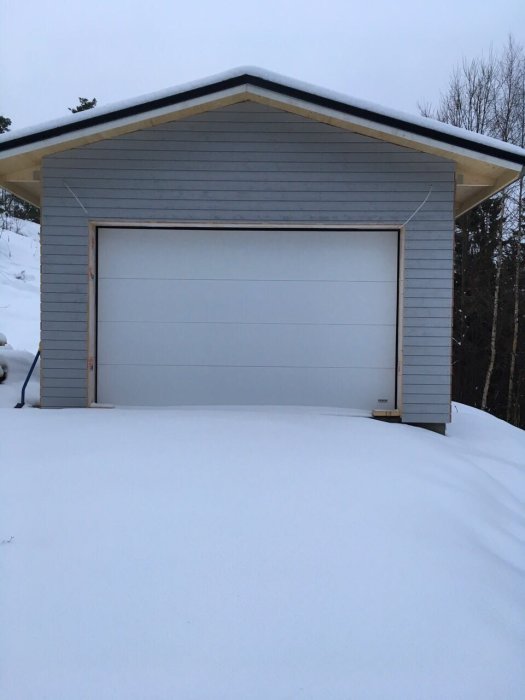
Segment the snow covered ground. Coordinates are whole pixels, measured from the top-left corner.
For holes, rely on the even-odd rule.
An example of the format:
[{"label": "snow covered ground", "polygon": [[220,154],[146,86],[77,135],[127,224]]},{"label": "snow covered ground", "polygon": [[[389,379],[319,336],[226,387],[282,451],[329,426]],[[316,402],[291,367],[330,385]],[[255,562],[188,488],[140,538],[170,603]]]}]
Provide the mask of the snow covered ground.
[{"label": "snow covered ground", "polygon": [[7,338],[8,343],[17,349],[28,351],[34,355],[38,349],[40,325],[39,291],[40,287],[40,260],[39,225],[29,222],[11,219],[9,223],[14,230],[0,230],[0,330]]},{"label": "snow covered ground", "polygon": [[[29,222],[10,218],[2,220],[10,229],[0,229],[0,375],[8,374],[0,384],[0,406],[13,406],[20,400],[20,389],[38,347],[40,330],[40,258],[39,225]],[[39,403],[39,369],[38,365],[26,392],[26,399],[30,404]]]},{"label": "snow covered ground", "polygon": [[489,699],[521,700],[525,695],[525,518],[525,433],[473,409],[457,406],[448,438],[406,426],[386,424],[327,409],[228,409],[0,410],[1,439],[0,528],[1,591],[0,636],[0,697],[18,700],[262,699]]},{"label": "snow covered ground", "polygon": [[[12,409],[38,341],[38,243],[35,230],[0,237],[0,328],[14,349],[0,349],[0,362],[8,360],[10,373],[0,388],[0,698],[8,700],[307,700],[523,700],[525,691],[525,433],[474,409],[456,405],[447,438],[408,426],[381,423],[336,409],[130,409],[41,411]],[[37,382],[29,386],[29,398],[39,396]]]}]

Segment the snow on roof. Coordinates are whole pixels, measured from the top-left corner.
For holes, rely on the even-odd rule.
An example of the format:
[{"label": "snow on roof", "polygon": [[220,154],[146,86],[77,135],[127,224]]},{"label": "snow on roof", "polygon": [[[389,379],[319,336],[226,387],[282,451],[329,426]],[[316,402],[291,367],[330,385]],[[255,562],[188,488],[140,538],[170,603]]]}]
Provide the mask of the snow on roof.
[{"label": "snow on roof", "polygon": [[253,66],[240,67],[205,78],[155,92],[77,113],[28,128],[16,130],[0,136],[0,150],[9,150],[9,143],[34,136],[37,141],[40,134],[45,140],[47,132],[75,125],[75,131],[82,128],[82,122],[92,123],[94,119],[104,122],[101,117],[114,115],[123,111],[143,107],[137,114],[147,112],[150,105],[160,100],[166,100],[192,92],[209,88],[211,93],[216,85],[218,91],[233,81],[251,83],[266,83],[267,89],[286,89],[302,99],[317,98],[330,101],[332,107],[350,108],[367,114],[373,122],[374,117],[381,117],[400,124],[408,130],[427,131],[470,142],[475,150],[477,145],[511,155],[513,160],[525,165],[525,149],[490,137],[447,124],[425,117],[408,114],[291,78]]}]

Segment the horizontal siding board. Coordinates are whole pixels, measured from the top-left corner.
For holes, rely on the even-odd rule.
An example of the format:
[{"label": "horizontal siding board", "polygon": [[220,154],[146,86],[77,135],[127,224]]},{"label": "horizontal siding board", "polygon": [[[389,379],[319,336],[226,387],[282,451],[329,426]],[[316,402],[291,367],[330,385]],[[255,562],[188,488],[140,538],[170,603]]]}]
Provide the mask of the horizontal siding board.
[{"label": "horizontal siding board", "polygon": [[223,172],[234,172],[240,169],[246,172],[273,172],[302,170],[309,164],[314,165],[317,173],[343,173],[350,170],[354,173],[375,173],[380,167],[382,175],[397,173],[401,170],[406,177],[416,173],[429,177],[441,175],[445,178],[450,171],[447,166],[430,168],[428,164],[418,161],[417,157],[395,160],[383,156],[378,157],[372,152],[360,159],[349,158],[342,154],[335,153],[330,157],[322,153],[279,153],[272,149],[265,152],[238,153],[225,151],[224,153],[200,152],[195,149],[177,157],[153,158],[149,155],[123,158],[112,158],[110,154],[102,154],[92,158],[80,158],[78,154],[62,158],[51,157],[46,165],[51,174],[61,172],[67,177],[90,168],[105,174],[125,169],[129,172],[144,172],[148,173],[181,171],[216,170]]},{"label": "horizontal siding board", "polygon": [[237,133],[224,140],[217,138],[205,141],[201,138],[180,140],[172,139],[165,139],[165,148],[157,140],[155,149],[152,143],[142,144],[136,140],[130,139],[119,147],[115,147],[115,142],[105,142],[105,147],[77,149],[73,157],[70,150],[57,154],[56,161],[66,165],[86,161],[92,162],[97,166],[110,158],[111,163],[126,163],[143,162],[156,163],[183,159],[188,160],[213,160],[222,161],[226,154],[230,161],[237,161],[243,163],[248,155],[252,158],[271,163],[289,159],[307,162],[316,162],[324,155],[332,162],[349,162],[363,164],[379,163],[388,167],[393,167],[398,164],[412,164],[430,171],[446,171],[448,165],[445,161],[437,160],[430,154],[421,153],[415,156],[414,151],[406,148],[385,148],[384,142],[363,144],[361,148],[356,147],[356,142],[309,139],[307,131],[293,142],[285,136],[279,140],[270,138],[262,131],[260,135],[250,133],[251,139],[242,140]]},{"label": "horizontal siding board", "polygon": [[403,324],[405,328],[418,325],[423,328],[428,325],[432,325],[437,322],[444,328],[450,328],[450,309],[444,306],[439,306],[425,307],[408,307],[404,309],[404,315]]},{"label": "horizontal siding board", "polygon": [[44,393],[41,405],[43,409],[64,408],[62,407],[75,408],[83,408],[87,406],[87,397],[85,396],[80,398],[72,397],[65,397],[61,396],[59,397],[49,396]]},{"label": "horizontal siding board", "polygon": [[[64,256],[70,256],[78,261],[87,259],[88,253],[88,248],[87,241],[79,241],[80,245],[75,245],[63,244],[55,242],[52,237],[47,237],[42,247],[42,258],[50,262],[64,262]],[[54,256],[57,260],[53,260]]]},{"label": "horizontal siding board", "polygon": [[[55,341],[63,340],[66,342],[84,342],[87,337],[87,332],[84,326],[83,330],[78,330],[78,326],[84,324],[78,324],[72,323],[70,324],[64,323],[65,328],[59,329],[48,328],[49,321],[41,333],[42,340]],[[73,326],[71,330],[66,327],[69,325]]]},{"label": "horizontal siding board", "polygon": [[50,250],[56,246],[69,246],[71,254],[75,254],[73,249],[78,249],[80,254],[87,248],[87,238],[86,234],[87,222],[84,226],[72,229],[66,225],[62,227],[47,227],[50,233],[41,234],[42,244],[42,250]]},{"label": "horizontal siding board", "polygon": [[433,324],[434,322],[438,321],[443,324],[443,327],[450,327],[450,310],[446,307],[409,307],[404,310],[404,328],[418,324],[422,327]]},{"label": "horizontal siding board", "polygon": [[413,407],[418,405],[431,406],[434,412],[439,406],[446,408],[448,407],[449,393],[442,388],[441,392],[415,393],[405,391],[403,396],[405,405]]},{"label": "horizontal siding board", "polygon": [[86,359],[67,359],[56,357],[48,352],[45,353],[45,362],[46,376],[51,376],[48,372],[53,373],[59,373],[52,376],[62,376],[62,372],[66,373],[70,371],[79,373],[78,376],[85,377],[87,372],[87,366]]},{"label": "horizontal siding board", "polygon": [[441,372],[431,373],[427,373],[420,375],[403,374],[403,388],[408,392],[412,392],[417,393],[424,390],[428,386],[433,386],[442,388],[446,387],[450,390],[450,377],[448,372],[442,371]]},{"label": "horizontal siding board", "polygon": [[69,348],[53,347],[54,343],[47,342],[43,344],[42,358],[43,356],[43,365],[47,366],[48,360],[65,361],[71,360],[73,362],[81,361],[86,363],[88,355],[87,347],[79,348]]},{"label": "horizontal siding board", "polygon": [[75,351],[83,353],[87,356],[86,340],[79,340],[73,339],[69,340],[50,338],[44,337],[48,334],[44,331],[42,339],[45,346],[48,350],[52,350]]},{"label": "horizontal siding board", "polygon": [[45,264],[47,272],[53,272],[55,268],[54,266],[60,266],[60,270],[65,266],[75,269],[76,268],[85,270],[88,263],[88,250],[83,251],[79,251],[78,255],[67,253],[44,253],[41,257],[42,262]]},{"label": "horizontal siding board", "polygon": [[429,356],[428,354],[423,352],[423,353],[408,355],[404,355],[403,360],[404,372],[409,373],[411,367],[428,368],[450,368],[450,354],[434,355]]},{"label": "horizontal siding board", "polygon": [[71,338],[76,336],[80,338],[86,336],[86,328],[85,317],[83,321],[73,320],[68,320],[62,317],[58,320],[47,320],[45,326],[45,330],[42,336],[44,339],[46,336],[46,332],[49,336],[60,337],[66,337]]},{"label": "horizontal siding board", "polygon": [[423,411],[421,407],[416,406],[414,410],[410,409],[410,413],[407,409],[403,416],[403,423],[412,423],[417,424],[422,423],[426,423],[433,424],[431,423],[441,424],[449,422],[450,411],[448,408],[439,413],[437,412],[432,412],[431,406],[428,411]]},{"label": "horizontal siding board", "polygon": [[[69,304],[73,302],[79,304],[87,304],[88,294],[86,285],[83,285],[84,289],[78,292],[77,285],[53,285],[48,283],[43,289],[41,298],[43,306],[48,302]],[[61,290],[61,287],[76,287],[72,290]]]},{"label": "horizontal siding board", "polygon": [[444,299],[450,304],[452,288],[451,284],[442,288],[435,288],[428,286],[424,286],[420,281],[418,286],[413,286],[406,283],[410,280],[405,279],[404,296],[406,300],[411,299],[416,299],[421,302],[423,299],[428,298],[436,300],[439,299]]},{"label": "horizontal siding board", "polygon": [[[170,192],[160,192],[154,188],[131,191],[114,190],[115,194],[112,198],[110,191],[105,191],[103,197],[97,193],[83,195],[82,203],[91,213],[95,210],[105,210],[109,208],[138,210],[149,207],[153,195],[158,208],[172,211],[174,207],[186,209],[195,208],[200,209],[208,203],[219,204],[223,207],[236,207],[240,202],[262,207],[268,203],[276,206],[293,202],[299,207],[329,205],[336,209],[346,208],[352,203],[355,210],[366,211],[379,205],[387,211],[394,212],[409,209],[413,204],[413,198],[407,193],[389,193],[385,195],[382,191],[356,192],[351,190],[339,192],[335,192],[329,187],[326,192],[318,188],[315,194],[315,202],[312,202],[312,192],[281,191],[276,186],[274,190],[266,188],[262,191],[246,191],[237,188],[228,192],[216,190],[195,191],[191,192],[174,189]],[[74,205],[69,198],[53,197],[47,200],[46,205],[69,212]],[[445,193],[428,206],[427,212],[439,211],[442,204],[447,202],[449,196]]]},{"label": "horizontal siding board", "polygon": [[85,402],[87,398],[87,388],[84,386],[74,386],[64,387],[48,386],[47,381],[42,384],[44,392],[43,392],[46,397],[53,398],[59,398],[66,399],[71,398],[84,399]]},{"label": "horizontal siding board", "polygon": [[447,382],[442,382],[439,375],[435,375],[430,378],[435,382],[433,383],[430,381],[420,384],[416,384],[413,382],[406,381],[403,386],[405,399],[409,402],[415,399],[416,395],[445,395],[445,401],[449,394],[449,387]]},{"label": "horizontal siding board", "polygon": [[[171,170],[162,171],[145,169],[138,171],[93,172],[89,178],[82,167],[68,173],[61,168],[57,171],[57,178],[46,168],[46,189],[44,196],[47,202],[47,186],[61,190],[61,194],[65,196],[67,191],[63,185],[66,180],[75,189],[88,194],[91,188],[103,188],[106,183],[121,183],[115,188],[117,192],[133,190],[139,192],[148,189],[155,192],[157,185],[160,189],[181,187],[183,191],[191,185],[195,188],[210,187],[211,190],[227,187],[237,189],[241,188],[241,182],[256,189],[266,185],[275,186],[287,186],[292,182],[296,191],[302,191],[300,186],[310,184],[323,191],[333,184],[337,190],[350,188],[359,191],[391,191],[403,192],[418,188],[414,200],[418,197],[418,206],[426,193],[418,191],[422,174],[411,174],[378,172],[362,173],[346,172],[343,177],[337,172],[333,173],[316,169],[312,172],[296,170],[292,173],[285,170],[273,172],[263,170],[247,171],[243,169],[242,179],[234,169],[226,171],[216,170]],[[450,174],[442,173],[431,176],[436,192],[450,192]],[[452,216],[447,213],[443,220],[451,222]],[[53,190],[50,194],[56,194]]]},{"label": "horizontal siding board", "polygon": [[[240,192],[257,192],[257,186],[261,181],[265,183],[265,192],[281,193],[285,184],[287,192],[300,194],[321,192],[344,193],[369,197],[383,193],[389,202],[396,196],[405,201],[413,201],[419,194],[423,200],[427,192],[423,187],[419,192],[407,187],[407,183],[396,181],[380,182],[377,177],[367,180],[346,178],[342,180],[319,175],[316,179],[296,176],[291,182],[284,178],[256,178],[252,176],[239,180],[239,178],[228,179],[223,177],[212,178],[177,178],[161,179],[157,178],[147,181],[140,177],[136,179],[86,178],[74,178],[74,187],[81,188],[84,198],[95,198],[108,199],[129,193],[155,192],[159,199],[170,198],[174,192],[187,194],[198,193],[206,196],[211,192],[221,193],[226,196],[233,191]],[[71,203],[71,195],[60,180],[55,183],[50,179],[46,187],[46,204],[59,198]],[[445,201],[451,195],[449,186],[435,189],[432,201]]]},{"label": "horizontal siding board", "polygon": [[[411,404],[405,394],[403,420],[434,422],[447,421],[448,401],[420,403],[420,396],[448,397],[450,380],[450,336],[454,173],[452,164],[443,159],[335,128],[265,106],[245,103],[112,138],[43,159],[43,209],[42,246],[43,406],[85,406],[87,345],[88,220],[144,222],[287,223],[401,225],[410,217],[433,187],[428,201],[407,226],[405,239],[403,363],[404,391],[418,397]],[[67,381],[78,381],[83,397],[55,393],[75,389]],[[89,211],[87,216],[66,186],[70,187]],[[46,379],[66,382],[63,387],[46,384]]]},{"label": "horizontal siding board", "polygon": [[[147,200],[153,193],[157,202],[190,201],[209,199],[228,202],[239,197],[260,200],[287,201],[292,198],[297,202],[308,201],[309,195],[314,194],[317,200],[340,202],[367,202],[376,203],[379,198],[380,207],[387,203],[406,202],[413,204],[416,196],[407,186],[401,187],[397,183],[395,189],[376,182],[370,183],[334,180],[327,179],[323,182],[306,182],[294,181],[283,189],[283,182],[267,178],[264,189],[260,187],[260,183],[247,178],[233,183],[220,180],[216,182],[189,183],[184,180],[121,182],[119,187],[109,188],[97,180],[96,185],[82,186],[82,200],[84,204],[96,203],[111,203],[115,201],[134,199]],[[79,205],[65,188],[53,188],[46,195],[46,204],[53,207]],[[432,210],[437,205],[442,205],[449,200],[449,192],[445,190],[436,193],[428,203],[428,209]]]},{"label": "horizontal siding board", "polygon": [[409,313],[408,309],[419,309],[423,312],[432,309],[448,309],[450,314],[452,300],[451,302],[450,294],[447,296],[436,296],[432,295],[423,297],[413,293],[411,296],[404,295],[404,304],[405,310]]},{"label": "horizontal siding board", "polygon": [[79,324],[79,328],[85,329],[87,320],[87,310],[79,311],[66,311],[62,309],[59,311],[51,311],[47,309],[41,312],[41,320],[45,322],[46,327],[48,330],[56,328],[67,327],[63,325],[75,322]]},{"label": "horizontal siding board", "polygon": [[[446,242],[448,246],[452,246],[452,240],[450,234],[450,227],[437,228],[433,224],[431,232],[422,232],[418,230],[410,229],[406,239],[406,244],[405,257],[408,259],[420,259],[420,252],[412,251],[407,244],[412,241],[417,242],[427,240],[431,235],[434,240],[442,242]],[[444,259],[451,260],[451,251],[443,250],[433,250],[432,254],[423,259],[436,260]]]},{"label": "horizontal siding board", "polygon": [[[448,415],[450,414],[449,401],[444,401],[437,404],[434,400],[427,403],[405,403],[404,406],[405,413],[403,417],[404,422],[411,421],[421,423],[444,423],[448,422]],[[418,416],[417,418],[407,419],[406,415]]]},{"label": "horizontal siding board", "polygon": [[[448,369],[438,364],[431,365],[427,364],[422,365],[420,364],[409,364],[405,363],[403,369],[403,382],[408,381],[416,381],[423,384],[422,379],[424,377],[430,377],[435,374],[441,375],[442,380],[450,380],[450,373]],[[415,377],[414,375],[419,375],[419,377]]]},{"label": "horizontal siding board", "polygon": [[[170,160],[175,156],[192,156],[199,154],[206,158],[225,153],[232,157],[241,154],[240,161],[244,160],[245,154],[258,154],[275,158],[275,149],[278,145],[278,156],[284,157],[289,154],[311,159],[328,154],[333,157],[355,161],[396,163],[415,162],[414,154],[412,150],[383,142],[348,140],[343,141],[334,134],[334,139],[328,134],[319,135],[315,138],[308,138],[311,134],[308,129],[294,129],[293,132],[276,132],[272,135],[264,130],[257,132],[251,131],[243,134],[238,131],[225,134],[226,138],[221,138],[219,133],[215,132],[215,138],[203,138],[201,134],[197,134],[197,138],[190,139],[187,134],[177,136],[177,131],[172,131],[169,139],[144,141],[132,137],[119,142],[114,139],[109,142],[95,144],[90,148],[78,150],[76,154],[76,160],[100,160],[108,156],[114,161],[125,160],[155,161]],[[447,168],[446,161],[438,160],[430,154],[420,153],[416,162],[427,166],[429,170]],[[68,162],[72,157],[65,151],[57,155],[57,162]],[[128,147],[131,142],[134,148]]]},{"label": "horizontal siding board", "polygon": [[[252,221],[260,223],[281,221],[299,222],[319,222],[317,221],[352,223],[379,223],[401,225],[411,214],[410,206],[403,203],[390,205],[388,211],[380,212],[377,207],[360,205],[347,214],[347,210],[335,206],[330,202],[274,202],[270,200],[266,202],[259,202],[256,207],[253,201],[237,199],[229,206],[220,200],[195,202],[195,206],[188,206],[189,203],[172,203],[170,209],[158,206],[146,216],[139,202],[131,206],[99,206],[89,208],[92,219],[116,219],[120,221],[147,221],[148,216],[157,221],[208,221]],[[58,224],[75,215],[74,208],[57,208],[57,215],[43,215],[43,221],[49,225]],[[440,212],[437,210],[426,213],[426,221],[431,222],[440,219]]]},{"label": "horizontal siding board", "polygon": [[74,275],[79,279],[84,278],[88,272],[86,264],[87,260],[76,259],[73,265],[71,258],[69,258],[62,262],[51,262],[45,259],[44,259],[46,275],[47,275],[46,279],[49,279],[49,275],[57,275],[61,276],[64,275],[64,271],[67,270],[67,276],[70,277]]},{"label": "horizontal siding board", "polygon": [[434,255],[435,252],[440,253],[443,251],[428,251],[428,255],[423,255],[418,250],[418,254],[409,255],[405,255],[405,270],[410,270],[410,279],[418,279],[420,275],[426,277],[435,275],[431,274],[435,271],[443,276],[451,277],[451,270],[452,256],[445,257],[441,255]]},{"label": "horizontal siding board", "polygon": [[86,395],[84,386],[85,374],[79,374],[71,376],[71,369],[69,372],[65,372],[58,376],[52,376],[51,372],[46,372],[46,378],[45,382],[46,390],[50,388],[64,388],[70,390],[74,390],[78,395],[82,396]]},{"label": "horizontal siding board", "polygon": [[[42,305],[42,312],[41,317],[45,314],[47,319],[51,319],[54,312],[58,312],[60,314],[78,314],[80,318],[85,318],[87,313],[87,301],[74,302],[64,301],[62,300],[53,302],[48,300],[43,300]],[[73,318],[67,319],[62,316],[60,316],[66,320],[78,320]],[[52,317],[56,319],[56,316]]]},{"label": "horizontal siding board", "polygon": [[450,289],[452,286],[452,281],[450,278],[450,270],[414,270],[414,275],[410,275],[405,281],[405,290],[413,289],[420,289],[422,285],[427,289]]},{"label": "horizontal siding board", "polygon": [[438,318],[415,318],[405,317],[404,322],[404,333],[405,337],[409,337],[413,335],[437,335],[442,336],[445,328],[447,335],[448,335],[450,331],[450,322],[448,317]]},{"label": "horizontal siding board", "polygon": [[[452,236],[450,234],[448,238],[438,239],[431,238],[429,239],[419,239],[415,238],[411,235],[405,242],[405,251],[406,253],[410,252],[415,254],[418,251],[425,251],[425,254],[430,257],[430,253],[426,251],[446,251],[451,258],[453,252],[451,249],[450,244]],[[431,257],[435,257],[433,253]]]},{"label": "horizontal siding board", "polygon": [[[53,386],[53,381],[59,381],[63,382],[69,379],[74,380],[78,383],[83,384],[85,380],[87,373],[86,367],[72,368],[66,368],[62,366],[55,368],[46,366],[46,386]],[[66,386],[66,384],[60,384],[60,386]]]},{"label": "horizontal siding board", "polygon": [[405,338],[403,351],[404,359],[408,361],[411,357],[426,356],[429,360],[428,364],[432,366],[434,358],[440,358],[445,357],[450,361],[451,348],[448,344],[439,345],[436,341],[439,339],[434,336],[426,337],[427,336],[411,337]]},{"label": "horizontal siding board", "polygon": [[60,272],[48,273],[46,272],[41,275],[42,283],[48,290],[53,289],[53,291],[61,291],[58,287],[62,286],[62,291],[67,292],[70,291],[81,291],[85,290],[87,284],[88,278],[87,270],[81,273],[73,274],[68,273],[68,267],[64,267]]}]

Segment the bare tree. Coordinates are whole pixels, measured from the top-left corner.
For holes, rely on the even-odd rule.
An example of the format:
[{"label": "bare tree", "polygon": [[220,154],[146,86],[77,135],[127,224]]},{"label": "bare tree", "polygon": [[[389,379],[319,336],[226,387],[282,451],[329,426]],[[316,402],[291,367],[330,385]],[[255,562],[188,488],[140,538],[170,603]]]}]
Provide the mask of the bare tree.
[{"label": "bare tree", "polygon": [[[520,311],[525,291],[521,284],[523,266],[524,220],[523,211],[524,197],[523,178],[517,183],[461,218],[457,224],[455,254],[454,371],[453,382],[455,398],[472,403],[517,423],[525,400],[522,392],[525,369],[523,356],[520,352]],[[510,38],[498,56],[492,49],[484,56],[470,61],[464,60],[454,71],[448,88],[441,97],[437,107],[420,107],[423,114],[469,130],[488,135],[523,147],[525,128],[525,55],[523,47]]]}]

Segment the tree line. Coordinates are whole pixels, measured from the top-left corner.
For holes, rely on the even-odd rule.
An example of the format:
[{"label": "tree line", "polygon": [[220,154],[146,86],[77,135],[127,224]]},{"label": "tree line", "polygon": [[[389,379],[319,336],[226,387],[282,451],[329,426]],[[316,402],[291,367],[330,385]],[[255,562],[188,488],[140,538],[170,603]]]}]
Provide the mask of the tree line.
[{"label": "tree line", "polygon": [[[483,409],[520,427],[525,427],[525,367],[523,311],[525,307],[524,248],[525,239],[524,220],[524,184],[522,176],[517,182],[457,219],[455,229],[454,267],[453,368],[453,396],[455,400]],[[437,105],[421,107],[423,115],[522,147],[525,143],[525,49],[510,37],[499,55],[491,51],[486,55],[469,61],[465,60],[455,69],[448,87]]]},{"label": "tree line", "polygon": [[[482,409],[525,429],[525,325],[524,321],[525,297],[524,259],[525,255],[524,182],[522,177],[517,182],[460,217],[455,223],[454,266],[453,360],[452,393],[454,400]],[[502,51],[497,54],[492,51],[482,57],[463,61],[453,72],[448,87],[436,105],[420,106],[421,114],[438,120],[523,147],[525,143],[525,49],[510,37]],[[0,213],[39,222],[38,209],[5,192],[1,192]],[[79,105],[69,109],[73,114],[96,106],[96,99],[79,98]],[[0,133],[10,130],[11,120],[0,116]]]}]

